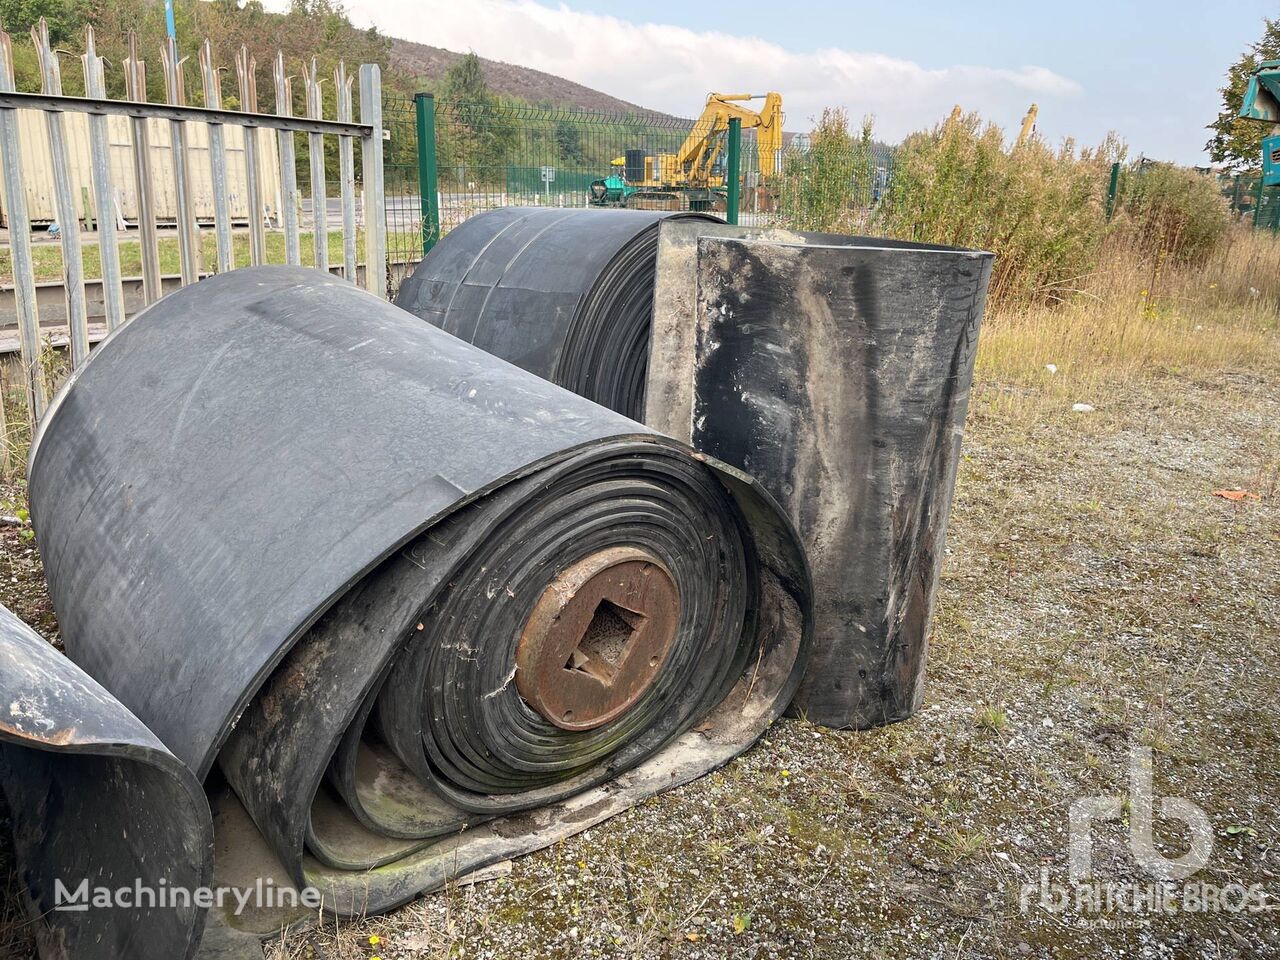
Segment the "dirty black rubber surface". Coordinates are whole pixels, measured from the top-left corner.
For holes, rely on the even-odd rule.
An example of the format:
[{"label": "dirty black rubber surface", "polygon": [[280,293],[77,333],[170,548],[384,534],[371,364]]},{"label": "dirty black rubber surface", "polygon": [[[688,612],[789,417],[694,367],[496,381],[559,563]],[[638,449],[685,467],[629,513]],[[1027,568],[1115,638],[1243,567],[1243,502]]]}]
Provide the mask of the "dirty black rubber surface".
[{"label": "dirty black rubber surface", "polygon": [[507,207],[479,214],[454,229],[431,251],[399,289],[397,305],[463,339],[574,392],[642,421],[658,224],[666,219],[720,224],[721,220],[711,214],[621,210],[573,210],[532,207]]},{"label": "dirty black rubber surface", "polygon": [[825,244],[819,237],[802,244],[703,236],[697,240],[697,297],[690,439],[696,448],[752,473],[785,504],[804,541],[815,576],[816,652],[794,703],[794,711],[824,725],[861,728],[899,721],[916,712],[922,702],[929,627],[941,564],[992,255],[970,251]]},{"label": "dirty black rubber surface", "polygon": [[[32,514],[68,656],[140,720],[182,785],[204,780],[213,811],[216,884],[245,890],[263,881],[318,889],[331,913],[350,915],[387,910],[455,875],[557,840],[725,762],[750,744],[787,705],[807,656],[811,603],[808,571],[796,535],[780,509],[750,478],[436,329],[346,283],[301,268],[257,268],[214,277],[167,297],[109,338],[60,393],[33,445],[28,476]],[[532,608],[564,567],[617,546],[646,552],[679,586],[678,630],[652,684],[626,712],[591,730],[565,731],[531,709],[516,692],[515,647]],[[211,914],[201,957],[253,956],[257,938],[314,911],[279,903]],[[73,858],[51,848],[38,862],[50,870],[102,866],[124,883],[140,869],[111,840],[88,837]],[[141,916],[125,925],[150,957],[182,956],[198,928]],[[126,770],[116,776],[128,807],[110,816],[147,818],[166,830],[175,814]],[[56,935],[61,913],[45,921]]]}]

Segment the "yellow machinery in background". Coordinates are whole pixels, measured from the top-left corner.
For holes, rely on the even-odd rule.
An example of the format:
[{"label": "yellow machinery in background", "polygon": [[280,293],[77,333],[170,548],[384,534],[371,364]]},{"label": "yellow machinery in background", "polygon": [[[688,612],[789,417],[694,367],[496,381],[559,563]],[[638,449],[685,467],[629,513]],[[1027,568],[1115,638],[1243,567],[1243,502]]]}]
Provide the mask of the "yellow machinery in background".
[{"label": "yellow machinery in background", "polygon": [[1036,130],[1036,122],[1038,115],[1038,105],[1033,102],[1023,120],[1015,145],[1015,149],[1022,146],[1027,143]]},{"label": "yellow machinery in background", "polygon": [[[1019,132],[1013,148],[1015,150],[1026,144],[1036,134],[1036,124],[1038,117],[1038,104],[1032,103],[1022,121]],[[948,119],[945,123],[944,129],[948,129],[953,125],[960,122],[963,118],[963,109],[958,103],[953,109]]]},{"label": "yellow machinery in background", "polygon": [[[725,208],[725,186],[722,161],[730,119],[740,119],[742,129],[755,129],[758,168],[763,181],[776,173],[783,142],[782,96],[774,91],[764,95],[711,93],[708,97],[705,108],[677,152],[650,154],[640,149],[632,149],[611,162],[615,169],[610,177],[592,182],[589,199],[593,205],[664,209],[711,210]],[[743,104],[758,99],[764,99],[763,109],[756,112]]]}]

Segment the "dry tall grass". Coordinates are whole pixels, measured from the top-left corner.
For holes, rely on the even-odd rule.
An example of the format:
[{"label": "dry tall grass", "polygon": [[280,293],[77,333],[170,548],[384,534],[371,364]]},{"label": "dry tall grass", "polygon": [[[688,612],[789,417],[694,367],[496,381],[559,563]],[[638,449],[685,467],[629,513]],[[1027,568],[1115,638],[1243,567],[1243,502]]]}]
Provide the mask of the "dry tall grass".
[{"label": "dry tall grass", "polygon": [[1106,196],[1113,162],[1123,162],[1127,147],[1112,134],[1095,148],[1078,149],[1070,139],[1055,149],[1035,135],[1021,145],[1009,142],[1000,128],[971,113],[909,136],[895,152],[894,173],[888,193],[874,212],[872,230],[895,238],[991,250],[997,255],[989,294],[994,305],[1068,300],[1087,277],[1133,261],[1124,248],[1192,263],[1205,261],[1218,250],[1230,225],[1229,211],[1213,180],[1184,167],[1141,161],[1123,165],[1113,219],[1107,221]]},{"label": "dry tall grass", "polygon": [[1188,262],[1201,261],[1210,255],[1223,240],[1231,224],[1231,216],[1214,180],[1192,169],[1161,163],[1139,163],[1123,166],[1119,180],[1111,234],[1125,237],[1127,241],[1146,251],[1157,252]]},{"label": "dry tall grass", "polygon": [[1213,180],[1186,168],[1143,162],[1124,164],[1113,219],[1106,217],[1106,190],[1112,164],[1124,160],[1125,146],[1112,135],[1095,149],[1077,150],[1069,140],[1055,150],[1035,136],[1019,146],[1009,142],[1000,128],[971,113],[909,136],[897,150],[892,187],[874,214],[873,231],[896,238],[987,249],[996,254],[977,368],[978,390],[1014,406],[1056,402],[1071,394],[1084,402],[1104,384],[1159,374],[1200,378],[1239,372],[1267,375],[1280,373],[1280,239],[1233,223]]},{"label": "dry tall grass", "polygon": [[1009,387],[1035,387],[1037,397],[1072,397],[1087,402],[1108,384],[1149,376],[1179,376],[1200,380],[1230,373],[1280,376],[1280,238],[1242,226],[1230,230],[1201,261],[1191,264],[1163,254],[1151,254],[1118,236],[1104,246],[1098,269],[1080,280],[1074,293],[1057,304],[1006,302],[995,304],[983,329],[977,361],[977,381],[1004,389],[1007,401],[1017,404],[1022,393]]}]

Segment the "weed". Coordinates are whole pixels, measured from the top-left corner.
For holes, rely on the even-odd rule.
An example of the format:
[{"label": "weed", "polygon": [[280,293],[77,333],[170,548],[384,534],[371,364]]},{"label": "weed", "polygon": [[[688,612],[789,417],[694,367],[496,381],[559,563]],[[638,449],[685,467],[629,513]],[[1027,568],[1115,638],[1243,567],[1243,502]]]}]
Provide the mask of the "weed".
[{"label": "weed", "polygon": [[1007,712],[1000,706],[987,706],[979,709],[975,716],[975,723],[981,729],[996,732],[1003,731],[1007,725],[1008,721]]}]

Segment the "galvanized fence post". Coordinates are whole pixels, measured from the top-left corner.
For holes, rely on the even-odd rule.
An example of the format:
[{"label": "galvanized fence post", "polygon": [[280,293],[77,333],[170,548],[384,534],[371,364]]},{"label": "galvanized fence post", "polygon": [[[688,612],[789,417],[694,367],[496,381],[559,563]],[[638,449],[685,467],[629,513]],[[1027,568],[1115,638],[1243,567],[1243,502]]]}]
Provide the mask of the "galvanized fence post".
[{"label": "galvanized fence post", "polygon": [[[151,153],[149,121],[145,116],[131,117],[134,178],[136,197],[144,303],[149,304],[159,299],[162,293],[154,199],[152,193]],[[126,96],[128,100],[140,103],[146,102],[145,63],[139,58],[136,34],[131,30],[128,37],[129,55],[124,64]]]},{"label": "galvanized fence post", "polygon": [[[207,125],[211,175],[214,204],[214,216],[217,268],[219,273],[228,272],[234,265],[228,183],[222,124],[210,121]],[[200,51],[200,60],[204,102],[208,109],[221,110],[221,77],[218,69],[214,66],[210,41],[205,39]]]},{"label": "galvanized fence post", "polygon": [[362,137],[362,164],[365,204],[366,289],[380,297],[387,298],[385,201],[383,175],[383,137],[380,68],[377,64],[363,64],[360,69],[360,122],[371,129]]},{"label": "galvanized fence post", "polygon": [[741,120],[737,116],[728,120],[728,137],[726,167],[727,191],[726,218],[728,223],[736,225],[739,221],[741,165]]},{"label": "galvanized fence post", "polygon": [[[124,300],[114,210],[114,192],[110,172],[110,144],[107,115],[91,112],[88,116],[92,180],[95,203],[103,298],[108,331],[118,328],[125,320]],[[103,60],[97,55],[93,28],[86,27],[86,51],[82,56],[86,95],[95,99],[105,99],[106,93]]]},{"label": "galvanized fence post", "polygon": [[[354,159],[354,148],[352,136],[339,136],[339,169],[341,201],[343,224],[343,251],[344,277],[353,284],[358,283],[357,264],[357,237]],[[335,70],[335,87],[337,119],[342,122],[351,123],[353,118],[352,77],[348,76],[344,62],[340,61]]]},{"label": "galvanized fence post", "polygon": [[[67,311],[72,367],[76,368],[87,359],[89,352],[89,337],[79,218],[74,201],[62,111],[46,108],[45,115],[55,194],[55,214],[61,243],[63,279]],[[32,32],[42,76],[42,90],[45,95],[57,97],[62,95],[61,75],[56,53],[51,49],[47,22],[42,18]]]},{"label": "galvanized fence post", "polygon": [[[325,178],[324,138],[322,133],[312,132],[308,135],[308,154],[311,184],[313,242],[313,256],[315,268],[324,271],[328,270],[327,195]],[[312,57],[309,68],[304,62],[303,71],[307,116],[312,119],[323,119],[323,105],[316,58]]]},{"label": "galvanized fence post", "polygon": [[[285,236],[285,260],[290,265],[301,265],[298,217],[298,193],[293,134],[292,130],[278,129],[277,134],[282,196],[280,202],[280,214]],[[283,54],[278,51],[273,68],[276,103],[276,115],[289,118],[292,114],[291,80],[285,73]]]},{"label": "galvanized fence post", "polygon": [[[264,223],[264,210],[259,179],[258,140],[258,129],[254,126],[246,125],[241,127],[244,147],[250,262],[254,267],[266,263],[266,247]],[[247,45],[242,45],[236,56],[237,79],[241,110],[250,115],[258,114],[258,105],[256,83],[256,61],[249,52]]]},{"label": "galvanized fence post", "polygon": [[[33,423],[42,416],[47,404],[46,388],[40,358],[41,346],[26,191],[22,171],[21,150],[16,109],[0,108],[0,165],[3,169],[7,207],[7,215],[23,377],[29,417]],[[12,45],[8,32],[0,31],[0,92],[15,92]]]},{"label": "galvanized fence post", "polygon": [[[181,281],[184,286],[199,280],[201,255],[188,166],[186,130],[183,120],[173,119],[169,124],[173,168],[180,260]],[[184,59],[179,57],[176,42],[172,37],[162,49],[167,101],[172,106],[185,106]]]},{"label": "galvanized fence post", "polygon": [[422,248],[424,257],[431,250],[440,237],[439,194],[438,181],[436,126],[434,96],[429,93],[416,93],[415,104],[420,203],[422,218]]}]

